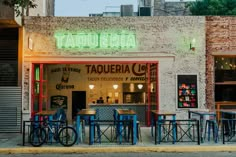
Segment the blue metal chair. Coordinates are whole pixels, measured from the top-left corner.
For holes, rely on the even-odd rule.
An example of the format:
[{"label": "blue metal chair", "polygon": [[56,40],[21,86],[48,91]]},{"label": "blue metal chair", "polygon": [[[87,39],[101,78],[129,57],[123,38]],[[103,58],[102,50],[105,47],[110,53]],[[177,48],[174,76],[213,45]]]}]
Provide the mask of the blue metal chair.
[{"label": "blue metal chair", "polygon": [[58,120],[66,122],[67,119],[65,111],[63,108],[58,108],[54,116],[53,115],[53,120]]}]

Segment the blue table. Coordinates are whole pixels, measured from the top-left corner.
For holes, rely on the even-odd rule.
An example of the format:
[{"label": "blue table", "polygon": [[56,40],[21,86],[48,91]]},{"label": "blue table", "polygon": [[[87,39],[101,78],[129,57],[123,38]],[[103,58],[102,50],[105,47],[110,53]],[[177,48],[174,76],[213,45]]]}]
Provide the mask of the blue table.
[{"label": "blue table", "polygon": [[[158,123],[158,142],[160,145],[162,134],[161,129],[161,125],[163,125],[164,119],[165,121],[167,116],[171,116],[172,117],[172,121],[175,122],[176,118],[176,113],[167,112],[163,111],[152,110],[151,113],[152,119],[151,117],[152,121],[152,125]],[[173,143],[177,142],[176,141],[176,127],[173,127],[172,132],[173,139]],[[151,131],[152,137],[153,135],[153,131],[151,128],[152,133]],[[173,125],[175,124],[174,122]]]},{"label": "blue table", "polygon": [[232,116],[232,117],[236,116],[236,109],[222,109],[220,110],[221,118],[225,118],[226,113],[227,114]]},{"label": "blue table", "polygon": [[[132,120],[133,124],[132,123],[133,128],[132,131],[133,129],[133,134],[132,138],[134,139],[132,139],[133,143],[131,144],[135,145],[137,142],[137,117],[136,112],[132,110],[122,109],[118,109],[114,110],[115,117],[117,117],[119,121],[126,120]],[[122,140],[122,133],[121,135],[122,125],[119,125],[118,128],[119,136],[119,140],[120,144]],[[117,124],[121,124],[123,123],[119,123]],[[125,116],[125,120],[124,118]]]},{"label": "blue table", "polygon": [[[216,112],[210,111],[204,111],[192,110],[188,110],[188,118],[191,119],[192,119],[192,115],[194,114],[198,116],[199,116],[200,120],[199,118],[200,130],[201,143],[205,142],[204,141],[203,133],[204,131],[204,118],[205,120],[207,116],[211,116],[214,117],[210,119],[217,121],[216,120]],[[215,129],[214,127],[215,131],[217,129],[215,125]]]},{"label": "blue table", "polygon": [[[77,113],[76,122],[76,126],[77,136],[78,134],[77,144],[79,143],[79,139],[81,139],[81,138],[79,133],[81,128],[80,127],[80,118],[81,120],[84,116],[89,117],[89,119],[90,123],[93,122],[94,118],[95,119],[96,114],[96,110],[90,109],[84,109],[82,110]],[[94,125],[92,124],[90,124],[91,127],[89,130],[89,143],[91,146],[94,142]]]},{"label": "blue table", "polygon": [[56,112],[55,110],[50,110],[46,111],[41,111],[36,113],[34,117],[35,122],[36,121],[38,121],[43,120],[40,118],[46,119],[44,118],[48,118],[49,121],[53,120],[53,116],[57,113]]},{"label": "blue table", "polygon": [[[41,121],[47,119],[50,127],[52,127],[52,123],[53,117],[56,113],[56,110],[48,110],[46,111],[41,111],[36,113],[34,117],[34,121]],[[52,143],[52,133],[50,129],[49,132],[49,139]]]}]

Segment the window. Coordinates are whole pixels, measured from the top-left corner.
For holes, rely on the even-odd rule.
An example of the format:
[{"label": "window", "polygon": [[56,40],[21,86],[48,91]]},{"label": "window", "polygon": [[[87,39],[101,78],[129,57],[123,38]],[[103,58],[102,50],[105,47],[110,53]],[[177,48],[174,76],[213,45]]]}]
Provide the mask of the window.
[{"label": "window", "polygon": [[198,106],[198,98],[197,93],[198,95],[197,88],[197,75],[178,75],[177,78],[177,90],[178,97],[177,95],[178,101],[178,108],[197,108]]},{"label": "window", "polygon": [[236,101],[235,92],[236,94],[236,58],[234,57],[228,57],[222,56],[224,57],[215,57],[215,101]]}]

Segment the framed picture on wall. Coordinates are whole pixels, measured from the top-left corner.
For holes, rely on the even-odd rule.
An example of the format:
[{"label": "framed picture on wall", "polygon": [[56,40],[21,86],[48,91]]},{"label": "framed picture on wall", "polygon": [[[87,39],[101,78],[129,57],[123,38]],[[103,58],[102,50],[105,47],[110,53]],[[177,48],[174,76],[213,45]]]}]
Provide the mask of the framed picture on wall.
[{"label": "framed picture on wall", "polygon": [[55,109],[60,108],[67,109],[67,96],[57,95],[55,96],[51,96],[51,109]]},{"label": "framed picture on wall", "polygon": [[197,79],[197,75],[193,74],[179,74],[181,75],[177,75],[177,107],[180,108],[198,108],[198,92]]}]

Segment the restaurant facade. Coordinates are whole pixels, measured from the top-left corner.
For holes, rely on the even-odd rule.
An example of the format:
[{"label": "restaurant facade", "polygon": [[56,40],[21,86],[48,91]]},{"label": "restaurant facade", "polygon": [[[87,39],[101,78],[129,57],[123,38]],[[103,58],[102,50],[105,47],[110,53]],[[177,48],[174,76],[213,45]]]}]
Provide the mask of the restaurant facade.
[{"label": "restaurant facade", "polygon": [[[236,19],[232,17],[211,16],[207,17],[183,17],[164,17],[159,16],[155,17],[118,17],[114,18],[102,17],[92,17],[88,18],[76,17],[25,17],[24,27],[5,25],[1,25],[1,52],[14,52],[11,64],[8,61],[7,53],[2,53],[1,84],[1,121],[0,132],[20,132],[22,120],[28,120],[36,113],[43,110],[52,110],[62,107],[66,110],[69,121],[73,120],[78,110],[85,108],[98,108],[102,111],[101,118],[106,119],[111,118],[110,111],[115,108],[130,108],[135,110],[140,121],[146,125],[150,125],[150,110],[154,109],[177,112],[177,118],[187,119],[187,109],[210,109],[235,108],[236,104],[235,93],[236,50],[235,43]],[[6,65],[15,65],[13,68]],[[12,81],[10,85],[6,83]]]},{"label": "restaurant facade", "polygon": [[117,17],[113,18],[105,17],[26,17],[24,23],[23,56],[23,78],[24,82],[23,91],[23,100],[22,107],[23,119],[27,120],[38,111],[56,109],[62,106],[66,111],[69,121],[72,121],[78,111],[84,108],[99,108],[103,119],[109,119],[111,115],[109,112],[115,108],[131,108],[136,110],[138,118],[143,124],[150,125],[150,111],[154,109],[178,112],[177,118],[185,119],[187,116],[187,109],[192,108],[206,108],[206,98],[205,100],[206,91],[205,40],[205,17],[186,17]]}]

